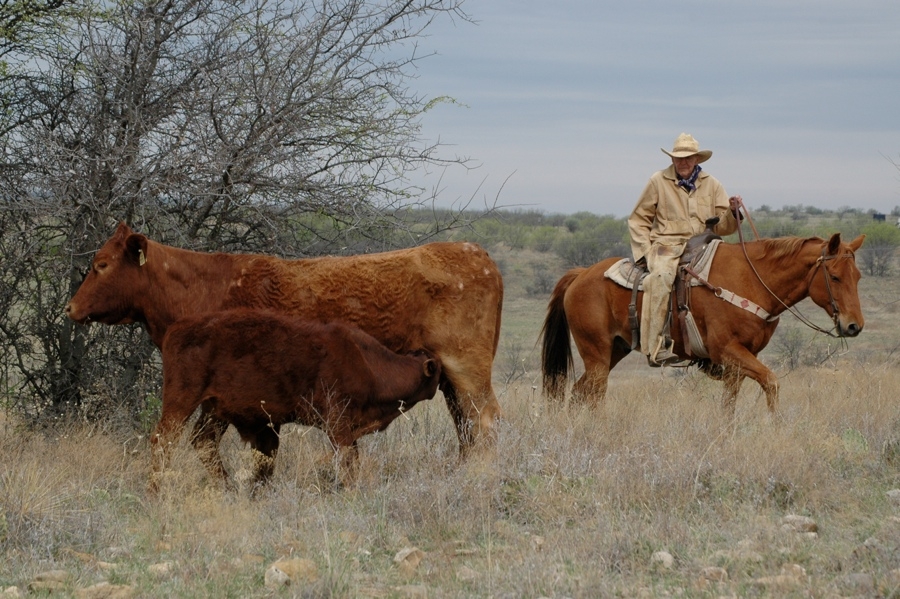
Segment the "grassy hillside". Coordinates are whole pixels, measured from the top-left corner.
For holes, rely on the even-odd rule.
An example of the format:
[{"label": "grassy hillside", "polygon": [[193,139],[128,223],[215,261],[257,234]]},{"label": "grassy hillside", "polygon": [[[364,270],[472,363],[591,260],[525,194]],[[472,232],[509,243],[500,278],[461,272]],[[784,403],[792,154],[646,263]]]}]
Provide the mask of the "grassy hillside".
[{"label": "grassy hillside", "polygon": [[[537,342],[547,298],[536,282],[537,272],[550,272],[554,282],[567,266],[557,254],[502,245],[490,246],[503,271],[507,291],[500,348],[495,365],[495,385],[504,411],[495,451],[458,464],[456,434],[441,398],[420,404],[383,433],[363,438],[362,476],[354,487],[336,491],[325,435],[314,429],[286,427],[272,487],[258,497],[224,492],[209,483],[194,452],[183,442],[159,499],[146,496],[150,452],[145,438],[78,423],[49,434],[21,429],[11,414],[0,418],[0,589],[55,587],[55,596],[212,597],[758,597],[900,596],[900,498],[890,492],[900,488],[900,336],[898,278],[863,278],[860,291],[867,320],[864,333],[845,347],[785,318],[763,358],[781,378],[781,422],[770,420],[757,385],[745,384],[738,401],[738,422],[733,430],[724,427],[718,408],[721,384],[697,373],[647,368],[637,355],[612,372],[608,402],[594,409],[547,402],[541,395]],[[250,468],[250,454],[231,430],[222,446],[229,469],[242,481]],[[825,325],[829,320],[817,306],[801,305],[805,314]],[[272,573],[277,560],[285,577]]]},{"label": "grassy hillside", "polygon": [[[17,432],[9,421],[0,430],[4,557],[0,585],[27,588],[49,571],[63,571],[60,597],[105,582],[145,597],[357,597],[848,596],[895,596],[899,588],[900,505],[887,494],[900,485],[900,427],[895,390],[900,384],[896,362],[880,361],[828,369],[800,368],[784,382],[781,425],[771,422],[754,393],[739,402],[737,430],[726,434],[716,408],[717,384],[704,377],[653,371],[623,373],[614,382],[609,403],[597,410],[548,404],[527,383],[500,387],[505,413],[495,457],[456,464],[456,437],[441,401],[425,402],[382,434],[364,440],[363,477],[354,488],[334,492],[324,438],[317,430],[287,428],[273,486],[258,499],[224,493],[206,483],[196,456],[184,447],[159,501],[145,496],[148,456],[144,439],[119,439],[96,429],[74,428],[56,438]],[[266,588],[266,573],[278,559],[303,560],[289,587]],[[240,475],[249,466],[247,453],[230,433],[224,447],[229,466]]]}]

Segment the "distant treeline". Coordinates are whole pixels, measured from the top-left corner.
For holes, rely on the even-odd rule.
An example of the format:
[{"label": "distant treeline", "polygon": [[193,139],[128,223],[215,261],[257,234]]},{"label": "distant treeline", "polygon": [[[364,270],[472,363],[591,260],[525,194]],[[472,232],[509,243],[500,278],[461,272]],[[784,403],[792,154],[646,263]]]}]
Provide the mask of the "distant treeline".
[{"label": "distant treeline", "polygon": [[[535,210],[511,210],[498,209],[467,220],[466,226],[441,233],[444,238],[475,240],[488,247],[500,242],[512,248],[556,253],[570,266],[586,266],[611,256],[630,256],[630,243],[626,218],[583,212],[572,214],[550,214]],[[763,205],[750,211],[749,219],[744,221],[742,231],[745,239],[753,239],[754,235],[750,225],[751,219],[761,237],[775,237],[792,236],[825,238],[839,231],[844,239],[852,239],[864,233],[867,239],[859,260],[866,274],[883,276],[889,272],[894,251],[900,244],[900,229],[897,225],[900,207],[894,209],[890,215],[882,215],[874,210],[846,207],[830,210],[800,205],[776,209]],[[434,226],[434,221],[445,222],[460,215],[451,211],[416,209],[408,213],[414,228]],[[732,242],[739,239],[735,234],[725,239]]]}]

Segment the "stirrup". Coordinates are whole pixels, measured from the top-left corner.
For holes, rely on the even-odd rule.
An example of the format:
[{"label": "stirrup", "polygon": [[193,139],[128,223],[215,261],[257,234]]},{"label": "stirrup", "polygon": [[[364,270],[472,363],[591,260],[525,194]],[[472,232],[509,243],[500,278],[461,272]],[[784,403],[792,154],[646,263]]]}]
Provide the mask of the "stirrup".
[{"label": "stirrup", "polygon": [[685,367],[690,364],[690,360],[685,360],[673,352],[670,348],[672,343],[670,339],[660,336],[657,343],[656,350],[652,355],[647,356],[649,366],[654,367],[668,366],[679,367]]}]

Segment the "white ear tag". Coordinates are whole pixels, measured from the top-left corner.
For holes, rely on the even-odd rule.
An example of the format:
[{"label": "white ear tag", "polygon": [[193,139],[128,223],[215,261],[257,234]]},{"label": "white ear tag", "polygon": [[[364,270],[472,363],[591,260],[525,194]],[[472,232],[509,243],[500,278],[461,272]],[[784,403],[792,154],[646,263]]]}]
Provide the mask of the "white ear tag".
[{"label": "white ear tag", "polygon": [[143,266],[146,262],[147,261],[144,253],[142,249],[140,250],[139,251],[139,266]]}]

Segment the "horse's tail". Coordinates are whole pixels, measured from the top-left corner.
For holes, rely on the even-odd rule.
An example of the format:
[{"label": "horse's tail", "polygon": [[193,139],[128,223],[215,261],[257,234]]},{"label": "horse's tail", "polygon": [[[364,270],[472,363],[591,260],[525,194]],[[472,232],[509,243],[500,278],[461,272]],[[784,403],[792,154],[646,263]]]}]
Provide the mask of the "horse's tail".
[{"label": "horse's tail", "polygon": [[566,291],[577,276],[586,270],[585,268],[576,268],[568,271],[557,283],[552,293],[549,303],[546,317],[541,331],[542,341],[542,361],[543,389],[545,397],[560,400],[564,397],[569,369],[573,369],[573,359],[569,335],[569,327],[563,304]]}]

